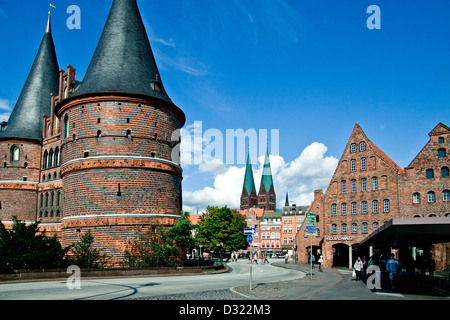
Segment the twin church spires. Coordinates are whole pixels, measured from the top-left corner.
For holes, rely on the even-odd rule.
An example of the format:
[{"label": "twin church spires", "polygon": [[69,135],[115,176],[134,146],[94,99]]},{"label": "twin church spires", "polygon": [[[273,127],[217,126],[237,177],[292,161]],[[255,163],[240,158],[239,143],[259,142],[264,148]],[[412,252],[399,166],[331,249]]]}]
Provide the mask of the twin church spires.
[{"label": "twin church spires", "polygon": [[259,192],[257,195],[256,190],[251,163],[250,154],[248,154],[246,169],[241,197],[241,202],[240,209],[242,210],[249,209],[253,207],[261,208],[267,211],[276,211],[276,197],[270,163],[268,148],[267,147],[265,158],[261,180]]}]

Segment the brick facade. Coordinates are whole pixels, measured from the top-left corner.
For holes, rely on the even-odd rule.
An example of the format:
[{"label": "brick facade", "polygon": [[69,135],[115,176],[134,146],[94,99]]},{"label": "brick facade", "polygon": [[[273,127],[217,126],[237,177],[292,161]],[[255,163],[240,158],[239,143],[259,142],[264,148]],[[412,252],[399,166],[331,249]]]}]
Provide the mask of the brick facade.
[{"label": "brick facade", "polygon": [[[0,174],[0,219],[7,225],[11,225],[13,216],[29,222],[40,221],[42,230],[61,239],[63,247],[72,244],[89,230],[94,234],[94,246],[105,251],[112,259],[110,263],[116,266],[121,262],[123,251],[136,233],[157,224],[167,227],[174,225],[182,209],[182,170],[178,163],[180,139],[174,139],[173,134],[184,125],[185,116],[182,110],[175,106],[165,92],[154,59],[142,21],[136,2],[115,0],[103,32],[113,32],[115,37],[102,36],[97,49],[102,49],[101,60],[107,53],[108,61],[104,63],[94,57],[88,69],[100,67],[90,73],[91,80],[102,71],[102,83],[89,83],[87,74],[82,82],[75,81],[75,68],[68,64],[67,71],[59,70],[58,92],[51,92],[51,110],[38,116],[43,117],[42,136],[34,139],[0,139],[0,154],[3,158]],[[113,65],[112,56],[121,62],[125,51],[130,65]],[[122,23],[127,24],[136,31],[131,39]],[[132,91],[113,90],[103,85],[112,82],[111,88],[126,88]],[[119,37],[124,37],[133,43],[122,46]],[[80,95],[76,90],[84,85],[88,92]],[[46,37],[50,36],[50,16],[46,32]],[[131,13],[123,22],[123,12]],[[58,83],[58,72],[54,77]],[[9,124],[2,124],[2,130]]]},{"label": "brick facade", "polygon": [[[356,124],[325,194],[320,190],[316,190],[314,200],[307,211],[319,214],[318,235],[313,238],[313,252],[316,256],[323,255],[326,268],[338,264],[348,266],[360,255],[368,257],[372,253],[357,245],[371,233],[393,218],[402,217],[443,216],[449,213],[449,201],[444,199],[446,192],[449,188],[449,177],[445,176],[448,165],[448,153],[443,157],[444,152],[440,151],[442,157],[438,158],[438,150],[448,149],[449,130],[445,125],[439,124],[430,134],[430,141],[406,169],[401,168],[368,139],[358,124]],[[297,242],[299,262],[306,264],[311,240],[304,236],[304,225],[300,231]],[[413,193],[421,193],[421,203],[413,203]],[[427,178],[425,172],[432,168],[436,174],[433,178]],[[428,202],[427,195],[431,190],[436,196],[434,201]],[[446,263],[443,258],[437,262],[437,267],[442,269]],[[441,247],[440,252],[446,249]]]}]

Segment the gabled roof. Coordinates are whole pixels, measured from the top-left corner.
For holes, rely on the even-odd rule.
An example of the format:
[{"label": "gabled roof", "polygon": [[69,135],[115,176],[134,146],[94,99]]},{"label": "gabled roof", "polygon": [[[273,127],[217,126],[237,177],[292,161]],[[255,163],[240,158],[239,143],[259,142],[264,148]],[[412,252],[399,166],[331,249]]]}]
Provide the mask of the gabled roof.
[{"label": "gabled roof", "polygon": [[385,160],[393,166],[394,166],[399,173],[404,173],[405,171],[389,157],[379,148],[369,139],[367,137],[365,133],[359,125],[357,122],[355,125],[355,130],[359,129],[365,138],[367,142],[379,155],[379,156]]},{"label": "gabled roof", "polygon": [[0,132],[0,138],[16,138],[23,139],[42,140],[43,120],[43,114],[50,116],[51,110],[51,94],[58,94],[59,74],[59,69],[53,40],[50,25],[50,15],[49,15],[45,33],[42,40],[37,54],[28,76],[15,106],[8,121],[8,124],[5,130]]},{"label": "gabled roof", "polygon": [[161,79],[136,0],[114,0],[108,17],[96,49],[82,82],[71,97],[89,94],[119,93],[143,95],[171,102],[163,86]]}]

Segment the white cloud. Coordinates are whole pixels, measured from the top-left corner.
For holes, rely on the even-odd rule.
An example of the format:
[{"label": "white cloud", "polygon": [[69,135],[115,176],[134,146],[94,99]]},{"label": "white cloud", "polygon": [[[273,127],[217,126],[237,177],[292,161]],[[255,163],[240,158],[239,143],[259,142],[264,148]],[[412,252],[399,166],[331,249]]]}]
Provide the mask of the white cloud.
[{"label": "white cloud", "polygon": [[7,121],[12,111],[12,109],[10,101],[5,99],[0,99],[0,122]]},{"label": "white cloud", "polygon": [[[286,164],[284,158],[280,156],[270,156],[271,167],[278,200],[278,209],[284,204],[285,196],[285,192],[289,190],[289,197],[291,201],[295,201],[297,205],[309,205],[313,199],[314,190],[319,189],[326,189],[338,163],[338,159],[331,157],[326,157],[327,147],[321,143],[314,142],[303,150],[300,155],[294,160]],[[208,186],[198,190],[185,190],[183,194],[184,210],[191,212],[196,212],[197,205],[202,212],[208,205],[221,206],[227,206],[231,208],[239,208],[244,176],[246,167],[228,166],[224,165],[221,161],[213,160],[199,166],[198,171],[203,173],[207,172],[212,174],[214,178],[213,186]],[[262,169],[264,161],[264,155],[258,158],[259,166],[253,166],[253,170],[256,188],[258,192],[261,179]]]}]

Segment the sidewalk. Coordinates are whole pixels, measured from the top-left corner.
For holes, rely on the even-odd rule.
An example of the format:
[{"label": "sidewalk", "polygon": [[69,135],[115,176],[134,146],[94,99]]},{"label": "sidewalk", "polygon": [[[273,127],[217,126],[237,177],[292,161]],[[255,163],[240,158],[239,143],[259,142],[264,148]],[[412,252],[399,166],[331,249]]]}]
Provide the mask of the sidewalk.
[{"label": "sidewalk", "polygon": [[347,268],[340,268],[324,269],[320,272],[317,267],[313,271],[312,280],[309,275],[310,269],[309,265],[302,264],[296,265],[277,261],[271,263],[275,266],[297,270],[305,273],[305,276],[296,280],[272,283],[255,283],[253,289],[249,291],[249,286],[241,286],[233,288],[233,291],[238,293],[249,299],[260,300],[366,300],[448,300],[449,295],[442,291],[434,290],[437,289],[419,281],[415,283],[409,282],[406,284],[402,282],[402,288],[398,290],[383,289],[381,290],[369,290],[364,282],[360,281],[352,280],[351,270]]}]

